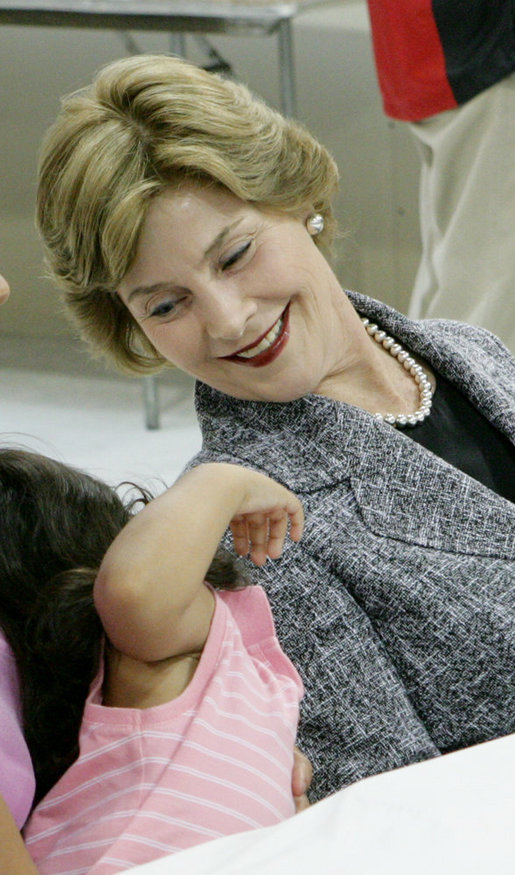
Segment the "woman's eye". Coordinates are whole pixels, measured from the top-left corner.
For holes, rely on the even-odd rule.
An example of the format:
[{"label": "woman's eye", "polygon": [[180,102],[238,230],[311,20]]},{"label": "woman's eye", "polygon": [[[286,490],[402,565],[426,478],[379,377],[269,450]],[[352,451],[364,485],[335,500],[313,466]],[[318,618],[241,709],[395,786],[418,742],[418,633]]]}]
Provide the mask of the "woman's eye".
[{"label": "woman's eye", "polygon": [[176,301],[169,300],[165,300],[150,308],[149,315],[152,317],[162,317],[168,315],[176,309],[177,303]]},{"label": "woman's eye", "polygon": [[226,270],[228,268],[232,266],[239,261],[242,256],[248,251],[251,245],[251,241],[249,241],[243,245],[230,255],[228,257],[222,264],[222,270]]}]

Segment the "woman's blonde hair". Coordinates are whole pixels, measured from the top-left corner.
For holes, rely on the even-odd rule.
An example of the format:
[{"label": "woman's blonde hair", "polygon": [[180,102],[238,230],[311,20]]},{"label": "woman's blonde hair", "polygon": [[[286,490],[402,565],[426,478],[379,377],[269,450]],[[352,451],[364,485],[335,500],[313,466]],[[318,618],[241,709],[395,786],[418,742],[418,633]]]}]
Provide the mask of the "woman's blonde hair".
[{"label": "woman's blonde hair", "polygon": [[220,184],[245,202],[299,216],[310,209],[324,214],[325,226],[316,243],[328,250],[335,229],[332,202],[337,186],[337,168],[330,154],[299,123],[285,118],[252,95],[245,86],[221,78],[178,58],[158,54],[122,59],[103,68],[89,87],[64,98],[60,114],[43,141],[39,167],[37,223],[45,245],[51,275],[63,289],[66,310],[96,355],[101,354],[123,370],[140,373],[158,369],[165,363],[147,339],[115,292],[131,265],[150,200],[171,185],[190,179],[203,184]]}]

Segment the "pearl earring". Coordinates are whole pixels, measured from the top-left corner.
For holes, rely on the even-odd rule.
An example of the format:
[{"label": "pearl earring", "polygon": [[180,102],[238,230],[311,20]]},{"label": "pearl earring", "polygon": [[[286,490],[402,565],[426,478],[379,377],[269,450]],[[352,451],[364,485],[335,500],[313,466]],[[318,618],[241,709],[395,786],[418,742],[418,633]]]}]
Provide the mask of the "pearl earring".
[{"label": "pearl earring", "polygon": [[323,216],[319,213],[315,213],[310,216],[307,220],[306,225],[308,232],[311,236],[315,236],[319,234],[323,231],[324,227],[324,220]]}]

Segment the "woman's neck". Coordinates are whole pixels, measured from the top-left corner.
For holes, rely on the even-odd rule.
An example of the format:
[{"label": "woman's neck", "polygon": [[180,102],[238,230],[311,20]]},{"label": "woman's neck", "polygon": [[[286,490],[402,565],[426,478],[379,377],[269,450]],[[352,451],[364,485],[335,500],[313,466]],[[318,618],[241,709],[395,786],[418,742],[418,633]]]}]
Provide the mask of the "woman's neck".
[{"label": "woman's neck", "polygon": [[[414,378],[398,359],[394,357],[368,334],[357,312],[356,318],[346,330],[351,332],[351,342],[348,346],[347,360],[332,373],[328,374],[317,390],[318,394],[359,407],[373,414],[378,413],[385,415],[391,413],[413,414],[420,406],[420,391]],[[410,353],[417,363],[421,365],[429,378],[434,392],[436,382],[434,375],[426,363]]]}]

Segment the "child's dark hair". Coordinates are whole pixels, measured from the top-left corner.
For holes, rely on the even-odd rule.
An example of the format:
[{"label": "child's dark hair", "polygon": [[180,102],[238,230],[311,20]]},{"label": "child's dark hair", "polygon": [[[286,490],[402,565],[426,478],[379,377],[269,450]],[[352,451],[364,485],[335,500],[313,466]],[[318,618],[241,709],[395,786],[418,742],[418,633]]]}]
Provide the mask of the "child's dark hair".
[{"label": "child's dark hair", "polygon": [[[125,504],[115,490],[99,480],[44,456],[23,450],[0,448],[0,626],[15,656],[20,684],[24,730],[36,776],[36,802],[52,787],[77,756],[79,727],[90,684],[98,671],[103,632],[93,601],[93,585],[103,556],[118,533],[129,520],[136,504],[151,500],[147,492],[138,489],[138,496]],[[221,551],[214,560],[207,577],[215,586],[234,587],[242,584],[231,556]]]}]

